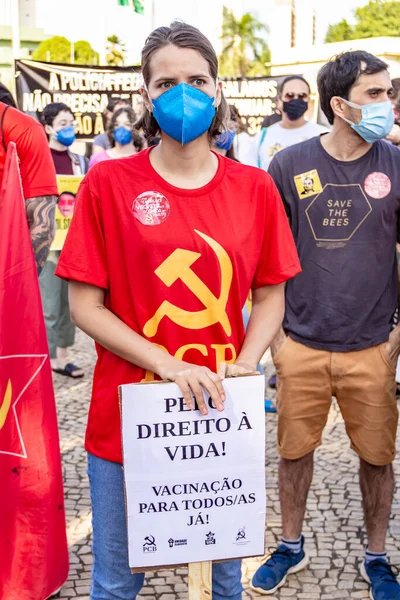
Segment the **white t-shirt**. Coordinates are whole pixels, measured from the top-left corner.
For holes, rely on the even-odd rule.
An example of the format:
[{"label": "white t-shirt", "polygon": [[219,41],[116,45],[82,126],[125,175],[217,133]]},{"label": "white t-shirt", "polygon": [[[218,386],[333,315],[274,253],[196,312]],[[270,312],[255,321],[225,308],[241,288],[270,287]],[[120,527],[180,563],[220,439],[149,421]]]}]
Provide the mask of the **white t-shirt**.
[{"label": "white t-shirt", "polygon": [[262,141],[263,130],[256,135],[254,142],[257,156],[255,166],[259,166],[267,172],[270,163],[275,154],[283,149],[298,143],[305,141],[328,131],[326,128],[311,121],[307,121],[304,125],[298,128],[292,129],[282,127],[281,122],[276,123],[267,129]]},{"label": "white t-shirt", "polygon": [[254,166],[254,146],[255,140],[254,136],[250,136],[247,132],[241,132],[235,136],[233,144],[233,148],[235,156],[240,163],[247,165]]}]

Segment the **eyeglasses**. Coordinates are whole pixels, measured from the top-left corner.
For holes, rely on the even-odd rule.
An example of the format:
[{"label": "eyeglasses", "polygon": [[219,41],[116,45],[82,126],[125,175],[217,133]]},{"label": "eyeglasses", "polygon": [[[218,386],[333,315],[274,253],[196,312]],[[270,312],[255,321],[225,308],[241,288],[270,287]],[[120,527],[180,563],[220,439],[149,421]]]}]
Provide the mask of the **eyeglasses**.
[{"label": "eyeglasses", "polygon": [[64,124],[59,128],[62,129],[66,127],[71,127],[71,125],[74,129],[78,129],[79,125],[78,121],[75,120],[69,124]]},{"label": "eyeglasses", "polygon": [[308,100],[309,96],[309,94],[307,93],[298,93],[298,94],[291,92],[286,92],[284,95],[284,99],[288,101],[290,101],[296,98],[300,99],[304,101]]}]

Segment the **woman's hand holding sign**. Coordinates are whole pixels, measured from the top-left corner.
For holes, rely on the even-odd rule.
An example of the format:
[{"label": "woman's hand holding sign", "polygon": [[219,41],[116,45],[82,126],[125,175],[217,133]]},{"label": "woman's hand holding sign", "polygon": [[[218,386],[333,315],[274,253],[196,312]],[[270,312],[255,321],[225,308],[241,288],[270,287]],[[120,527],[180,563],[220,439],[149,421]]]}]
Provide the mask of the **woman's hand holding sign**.
[{"label": "woman's hand holding sign", "polygon": [[226,377],[234,377],[239,375],[257,372],[254,366],[240,362],[232,364],[222,363],[220,365],[218,375],[208,368],[177,360],[167,356],[167,364],[163,364],[158,368],[157,373],[162,379],[167,379],[176,383],[180,388],[184,396],[187,407],[191,410],[195,408],[193,397],[195,398],[196,404],[202,414],[207,416],[208,410],[204,397],[203,390],[208,394],[218,411],[224,411],[224,403],[226,398],[222,383],[222,380]]},{"label": "woman's hand holding sign", "polygon": [[197,406],[203,415],[209,414],[204,398],[203,389],[209,395],[218,411],[224,411],[224,402],[226,398],[222,383],[222,378],[208,368],[177,360],[167,354],[156,372],[163,379],[167,379],[176,383],[180,388],[184,396],[187,407],[192,411],[195,407],[193,397],[195,398]]}]

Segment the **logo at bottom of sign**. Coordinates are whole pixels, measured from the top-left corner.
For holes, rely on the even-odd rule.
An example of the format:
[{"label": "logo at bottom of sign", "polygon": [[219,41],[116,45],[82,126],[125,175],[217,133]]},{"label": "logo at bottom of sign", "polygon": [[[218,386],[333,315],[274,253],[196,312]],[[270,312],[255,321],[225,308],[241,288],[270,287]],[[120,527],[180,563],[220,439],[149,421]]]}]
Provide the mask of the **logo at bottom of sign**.
[{"label": "logo at bottom of sign", "polygon": [[155,537],[151,535],[144,538],[143,548],[143,552],[146,553],[153,553],[157,551],[157,547]]},{"label": "logo at bottom of sign", "polygon": [[216,544],[215,533],[212,533],[210,530],[210,532],[206,534],[205,546],[206,545],[211,545]]},{"label": "logo at bottom of sign", "polygon": [[186,546],[187,544],[187,539],[176,539],[170,538],[168,541],[169,547],[171,548],[179,546]]},{"label": "logo at bottom of sign", "polygon": [[247,545],[250,541],[251,540],[247,540],[246,531],[245,527],[241,527],[238,531],[235,538],[235,545]]}]

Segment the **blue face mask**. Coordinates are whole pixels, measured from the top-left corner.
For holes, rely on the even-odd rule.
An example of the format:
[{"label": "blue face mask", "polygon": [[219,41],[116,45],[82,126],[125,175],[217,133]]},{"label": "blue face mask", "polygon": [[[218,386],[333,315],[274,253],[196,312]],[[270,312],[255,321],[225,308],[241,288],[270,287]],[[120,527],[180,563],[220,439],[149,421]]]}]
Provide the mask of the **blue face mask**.
[{"label": "blue face mask", "polygon": [[215,145],[219,148],[228,151],[231,149],[234,139],[236,135],[236,131],[234,130],[227,130],[218,136],[215,141]]},{"label": "blue face mask", "polygon": [[371,143],[387,137],[393,127],[394,121],[394,117],[392,105],[390,100],[378,103],[371,103],[364,105],[359,105],[343,99],[344,102],[351,107],[360,109],[362,114],[362,118],[360,122],[356,124],[342,117],[366,142]]},{"label": "blue face mask", "polygon": [[152,100],[153,108],[153,114],[157,121],[162,131],[172,138],[184,145],[196,139],[206,132],[210,127],[214,118],[216,111],[214,104],[215,98],[209,96],[199,89],[185,83],[180,83],[162,94],[161,96],[156,99]]},{"label": "blue face mask", "polygon": [[123,146],[128,144],[132,142],[133,137],[132,136],[132,131],[125,128],[125,127],[121,126],[114,129],[113,134],[114,140],[119,144]]},{"label": "blue face mask", "polygon": [[76,138],[74,126],[68,126],[63,128],[56,132],[56,138],[58,142],[67,147],[71,146],[74,142]]}]

